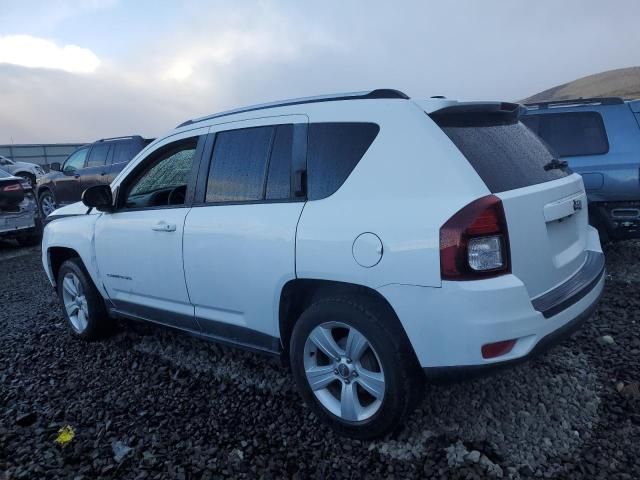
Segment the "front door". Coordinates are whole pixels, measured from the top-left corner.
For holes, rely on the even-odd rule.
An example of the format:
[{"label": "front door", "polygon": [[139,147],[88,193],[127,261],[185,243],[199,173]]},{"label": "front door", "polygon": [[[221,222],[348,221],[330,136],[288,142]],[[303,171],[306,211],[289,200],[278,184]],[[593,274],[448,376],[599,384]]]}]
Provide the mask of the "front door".
[{"label": "front door", "polygon": [[95,231],[95,245],[98,267],[110,299],[120,313],[185,329],[197,330],[193,307],[190,302],[185,282],[182,251],[182,241],[184,222],[191,207],[201,149],[206,137],[199,135],[201,129],[170,137],[162,142],[141,161],[117,186],[116,211],[112,213],[104,213],[97,221]]},{"label": "front door", "polygon": [[207,334],[263,350],[278,350],[278,306],[280,293],[285,283],[295,277],[295,249],[296,227],[304,205],[304,192],[295,191],[296,178],[305,163],[307,117],[296,115],[228,124],[213,128],[213,151],[210,162],[203,158],[195,206],[186,217],[184,239],[185,274],[189,293],[201,329]]},{"label": "front door", "polygon": [[55,179],[55,200],[58,205],[65,205],[79,201],[82,194],[80,178],[80,171],[84,168],[89,148],[87,147],[78,150],[71,155],[64,163],[62,167],[62,174]]}]

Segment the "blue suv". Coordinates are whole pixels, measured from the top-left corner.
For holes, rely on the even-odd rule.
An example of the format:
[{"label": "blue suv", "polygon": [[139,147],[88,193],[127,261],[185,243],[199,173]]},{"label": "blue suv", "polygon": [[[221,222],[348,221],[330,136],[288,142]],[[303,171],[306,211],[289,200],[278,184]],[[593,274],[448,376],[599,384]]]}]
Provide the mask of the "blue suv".
[{"label": "blue suv", "polygon": [[550,146],[552,151],[565,160],[573,171],[581,174],[588,194],[590,221],[599,230],[602,241],[611,241],[640,238],[640,100],[625,100],[615,97],[607,97],[526,104],[526,111],[521,120]]}]

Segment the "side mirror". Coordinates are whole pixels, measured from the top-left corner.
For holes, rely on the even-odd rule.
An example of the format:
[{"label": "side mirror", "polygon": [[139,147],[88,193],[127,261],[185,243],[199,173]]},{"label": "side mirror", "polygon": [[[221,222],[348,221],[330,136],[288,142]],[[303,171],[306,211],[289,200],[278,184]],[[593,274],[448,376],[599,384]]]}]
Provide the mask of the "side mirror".
[{"label": "side mirror", "polygon": [[61,164],[58,162],[54,162],[49,165],[49,169],[52,171],[60,171],[61,169]]},{"label": "side mirror", "polygon": [[81,195],[82,202],[88,207],[95,208],[100,211],[107,212],[113,211],[113,197],[111,189],[109,185],[98,185],[87,188]]}]

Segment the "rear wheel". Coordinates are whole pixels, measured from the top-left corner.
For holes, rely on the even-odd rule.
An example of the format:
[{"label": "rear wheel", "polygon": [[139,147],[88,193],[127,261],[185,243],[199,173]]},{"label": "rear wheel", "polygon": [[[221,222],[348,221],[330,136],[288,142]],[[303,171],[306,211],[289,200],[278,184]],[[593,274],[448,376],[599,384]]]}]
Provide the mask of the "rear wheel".
[{"label": "rear wheel", "polygon": [[45,190],[45,191],[41,193],[38,199],[38,203],[42,217],[45,218],[57,208],[54,198],[52,194],[49,190]]},{"label": "rear wheel", "polygon": [[355,300],[346,297],[320,300],[305,310],[296,324],[291,339],[291,366],[298,387],[306,402],[320,418],[341,434],[363,439],[379,437],[400,427],[421,394],[422,378],[418,371],[414,356],[405,338],[390,328],[392,319],[373,303],[364,298]]},{"label": "rear wheel", "polygon": [[16,176],[23,178],[28,181],[32,188],[35,187],[36,183],[36,179],[35,175],[32,174],[27,172],[20,172],[22,173],[17,173]]},{"label": "rear wheel", "polygon": [[66,318],[72,334],[86,340],[95,340],[106,336],[112,328],[112,323],[108,317],[102,296],[98,292],[80,260],[75,257],[64,262],[60,268],[57,280],[58,295]]}]

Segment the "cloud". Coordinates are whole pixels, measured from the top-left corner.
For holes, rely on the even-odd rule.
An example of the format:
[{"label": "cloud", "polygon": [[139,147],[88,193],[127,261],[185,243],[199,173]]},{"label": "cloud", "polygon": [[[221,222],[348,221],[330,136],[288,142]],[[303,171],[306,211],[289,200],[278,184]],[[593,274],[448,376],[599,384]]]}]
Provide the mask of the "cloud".
[{"label": "cloud", "polygon": [[61,70],[73,73],[92,73],[96,71],[101,63],[99,59],[91,50],[74,45],[59,46],[52,41],[27,35],[0,36],[0,62],[32,68],[43,68]]},{"label": "cloud", "polygon": [[[47,45],[48,51],[38,46],[17,55],[12,48],[10,62],[2,58],[2,42],[11,37],[0,37],[0,142],[36,142],[89,141],[101,137],[139,133],[151,136],[160,135],[184,120],[235,107],[293,97],[378,88],[397,88],[418,99],[436,95],[465,99],[514,100],[578,77],[603,70],[638,64],[636,46],[640,41],[640,30],[634,27],[640,11],[640,2],[621,0],[604,12],[598,0],[540,1],[455,1],[406,2],[401,9],[383,0],[306,2],[260,0],[249,3],[200,0],[176,3],[145,0],[116,4],[113,0],[38,2],[49,10],[41,15],[34,0],[8,3],[12,19],[22,14],[23,21],[8,21],[0,7],[0,23]],[[42,31],[31,30],[32,24],[48,24],[50,11],[67,20]],[[81,48],[82,56],[64,44],[90,45],[92,52]],[[81,12],[80,4],[102,9]],[[93,76],[77,73],[94,70]],[[56,43],[44,38],[66,39]]]}]

